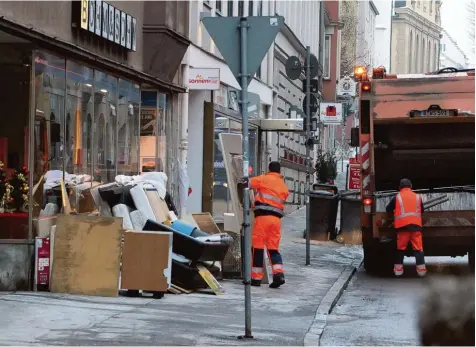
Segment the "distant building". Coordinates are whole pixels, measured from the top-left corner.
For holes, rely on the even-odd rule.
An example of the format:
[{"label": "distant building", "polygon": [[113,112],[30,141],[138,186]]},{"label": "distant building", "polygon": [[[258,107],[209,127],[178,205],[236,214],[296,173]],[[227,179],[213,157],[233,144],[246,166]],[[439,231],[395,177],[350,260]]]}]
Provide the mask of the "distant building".
[{"label": "distant building", "polygon": [[358,15],[357,30],[356,64],[371,67],[374,65],[375,51],[375,39],[376,17],[380,14],[373,0],[368,1],[359,1],[358,4],[357,17]]},{"label": "distant building", "polygon": [[402,1],[394,1],[394,14],[392,22],[391,72],[399,74],[418,73],[424,73],[437,70],[439,65],[439,50],[441,27],[441,19],[440,12],[441,0],[424,1],[404,0]]},{"label": "distant building", "polygon": [[393,9],[392,2],[387,0],[379,0],[374,2],[378,9],[379,14],[376,18],[375,27],[375,51],[374,66],[384,66],[389,73],[390,69],[391,53],[392,15]]},{"label": "distant building", "polygon": [[460,68],[465,68],[469,67],[470,63],[468,58],[463,51],[458,45],[456,41],[451,37],[447,31],[443,30],[442,33],[442,37],[440,41],[440,68],[451,67]]}]

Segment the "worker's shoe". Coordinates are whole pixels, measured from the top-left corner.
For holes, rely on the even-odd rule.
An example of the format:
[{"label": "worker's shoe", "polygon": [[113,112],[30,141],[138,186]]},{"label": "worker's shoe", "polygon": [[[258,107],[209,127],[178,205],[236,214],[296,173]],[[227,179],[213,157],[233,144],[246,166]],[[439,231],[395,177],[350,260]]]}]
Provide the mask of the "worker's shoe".
[{"label": "worker's shoe", "polygon": [[396,277],[400,277],[402,276],[404,271],[403,266],[403,264],[395,264],[394,267],[394,273]]},{"label": "worker's shoe", "polygon": [[260,287],[261,285],[261,280],[253,279],[251,281],[251,286]]},{"label": "worker's shoe", "polygon": [[425,277],[427,273],[426,267],[425,264],[421,264],[416,266],[416,270],[419,277]]},{"label": "worker's shoe", "polygon": [[273,282],[268,286],[271,288],[278,288],[282,285],[285,284],[285,280],[284,275],[283,273],[278,273],[274,275],[273,276]]}]

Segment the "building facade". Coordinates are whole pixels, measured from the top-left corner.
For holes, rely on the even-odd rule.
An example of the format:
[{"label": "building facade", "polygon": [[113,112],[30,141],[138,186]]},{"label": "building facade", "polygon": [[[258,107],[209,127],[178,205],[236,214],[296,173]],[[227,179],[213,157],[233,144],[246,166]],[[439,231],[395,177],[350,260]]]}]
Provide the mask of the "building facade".
[{"label": "building facade", "polygon": [[390,72],[391,60],[391,43],[392,25],[393,5],[393,1],[387,1],[382,0],[374,2],[380,14],[376,17],[375,28],[375,49],[374,66],[381,66],[385,67],[387,72]]},{"label": "building facade", "polygon": [[395,9],[395,13],[392,19],[392,36],[391,59],[391,73],[403,74],[416,73],[424,73],[434,71],[438,69],[440,52],[439,49],[441,30],[440,1],[419,1],[409,0],[407,1],[395,1],[394,5]]},{"label": "building facade", "polygon": [[358,4],[357,14],[358,18],[357,25],[357,37],[356,60],[357,65],[362,65],[368,67],[374,66],[375,53],[376,47],[375,43],[376,21],[376,17],[380,14],[373,0],[369,1],[359,1]]},{"label": "building facade", "polygon": [[[341,30],[344,26],[340,18],[342,2],[338,1],[328,1],[324,3],[326,15],[324,49],[323,72],[323,100],[326,102],[333,102],[337,100],[336,93],[336,88],[341,75]],[[337,141],[341,139],[339,125],[330,125],[324,124],[322,136],[322,150],[326,152],[334,150]]]},{"label": "building facade", "polygon": [[[241,133],[240,107],[238,101],[240,97],[240,87],[205,29],[200,22],[200,12],[207,12],[212,16],[249,16],[284,15],[286,23],[264,58],[249,87],[249,91],[252,95],[251,103],[256,105],[255,111],[250,114],[250,118],[290,118],[289,106],[302,104],[303,97],[301,81],[291,81],[285,76],[284,62],[290,55],[297,55],[303,60],[305,45],[311,46],[314,54],[319,55],[319,33],[318,22],[320,4],[316,2],[300,1],[216,1],[190,1],[190,26],[189,37],[192,42],[182,63],[184,81],[192,77],[191,73],[203,68],[219,70],[220,88],[217,90],[194,90],[192,86],[183,97],[183,113],[188,115],[187,119],[182,125],[182,160],[186,162],[192,193],[187,200],[187,212],[210,212],[217,222],[222,222],[224,212],[232,212],[231,201],[218,134],[223,133]],[[303,162],[304,149],[302,136],[294,134],[261,133],[257,127],[250,123],[250,164],[253,169],[253,175],[267,172],[267,163],[271,160],[280,160],[283,167],[283,174],[291,191],[291,195],[286,206],[286,213],[303,203],[303,186],[305,166]]]},{"label": "building facade", "polygon": [[468,68],[470,64],[469,60],[465,53],[460,47],[453,37],[451,37],[447,31],[443,30],[442,33],[442,37],[440,41],[440,64],[439,68],[453,67],[459,69]]},{"label": "building facade", "polygon": [[[178,5],[163,2],[121,1],[82,1],[65,2],[42,1],[38,2],[1,1],[0,6],[0,42],[2,54],[0,61],[1,77],[2,125],[0,131],[0,157],[2,173],[9,179],[16,170],[25,170],[29,189],[24,198],[27,204],[12,214],[2,199],[0,203],[0,247],[14,245],[29,250],[38,231],[33,222],[50,201],[61,208],[56,189],[42,184],[49,175],[86,175],[91,185],[114,182],[116,175],[136,175],[145,171],[156,170],[165,171],[170,178],[168,189],[172,196],[178,196],[178,186],[174,179],[174,158],[178,142],[177,135],[180,113],[177,95],[185,91],[177,74],[177,69],[189,44],[186,33],[188,13]],[[16,259],[2,258],[0,265],[0,278],[17,261],[15,273],[16,282],[8,284],[12,290],[27,289],[31,257],[22,262],[20,256],[29,252],[18,251]],[[153,11],[166,13],[159,16],[150,16]],[[72,199],[72,208],[79,210]],[[6,239],[17,239],[14,243]]]}]

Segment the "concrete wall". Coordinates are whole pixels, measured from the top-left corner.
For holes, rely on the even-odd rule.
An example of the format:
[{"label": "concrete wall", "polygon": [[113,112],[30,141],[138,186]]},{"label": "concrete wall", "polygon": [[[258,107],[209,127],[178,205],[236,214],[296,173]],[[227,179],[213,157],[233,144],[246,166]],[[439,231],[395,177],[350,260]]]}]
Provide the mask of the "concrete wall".
[{"label": "concrete wall", "polygon": [[[38,30],[48,35],[73,44],[119,62],[130,66],[138,70],[142,71],[142,30],[137,30],[137,52],[127,52],[123,49],[119,48],[115,45],[110,43],[106,44],[106,40],[98,37],[91,33],[85,33],[85,35],[75,35],[77,30],[72,28],[72,1],[0,1],[0,13],[6,19],[20,23]],[[109,3],[136,18],[137,18],[137,28],[142,28],[143,22],[144,2],[140,1],[109,1]]]},{"label": "concrete wall", "polygon": [[29,290],[29,285],[30,267],[32,263],[28,253],[33,254],[33,245],[9,243],[6,244],[0,243],[0,291]]}]

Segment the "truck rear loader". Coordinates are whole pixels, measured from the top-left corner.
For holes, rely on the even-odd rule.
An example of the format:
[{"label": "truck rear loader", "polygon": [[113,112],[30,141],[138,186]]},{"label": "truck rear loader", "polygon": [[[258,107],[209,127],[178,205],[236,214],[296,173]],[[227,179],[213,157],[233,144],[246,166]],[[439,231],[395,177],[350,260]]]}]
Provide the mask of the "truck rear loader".
[{"label": "truck rear loader", "polygon": [[[367,272],[384,275],[392,273],[396,244],[396,235],[393,226],[393,213],[386,213],[386,204],[396,195],[401,178],[409,178],[413,185],[413,190],[421,194],[424,202],[437,201],[433,206],[424,210],[423,217],[423,244],[425,256],[463,256],[468,254],[470,265],[474,266],[475,236],[474,202],[475,160],[475,83],[474,70],[459,71],[455,69],[443,70],[433,74],[409,75],[387,75],[384,68],[374,68],[371,77],[363,66],[355,69],[355,76],[359,81],[359,123],[358,138],[352,137],[352,145],[359,147],[361,171],[361,226],[364,255],[364,266]],[[409,246],[406,256],[410,256],[414,253]]]}]

